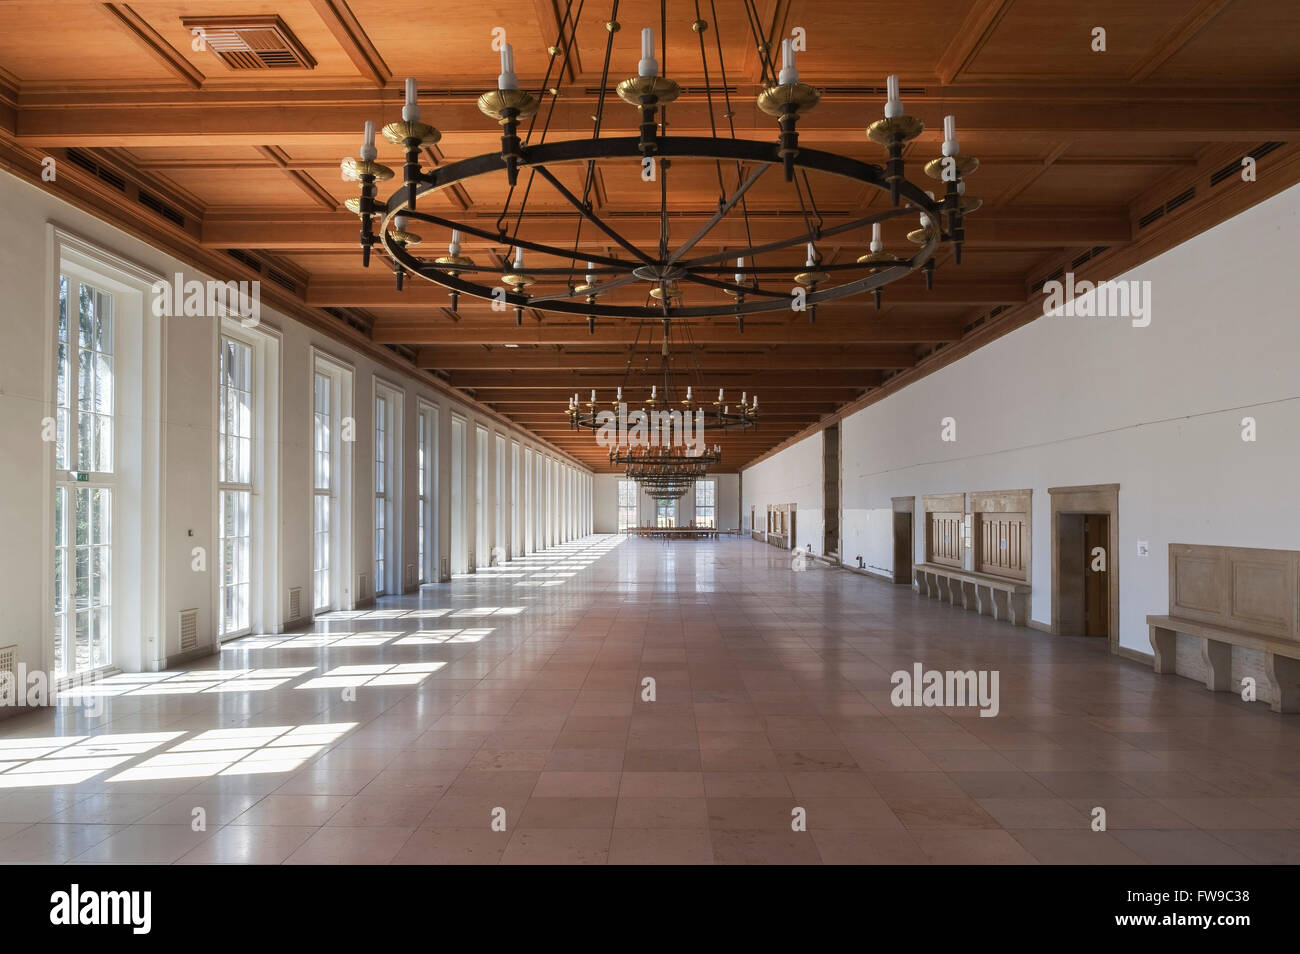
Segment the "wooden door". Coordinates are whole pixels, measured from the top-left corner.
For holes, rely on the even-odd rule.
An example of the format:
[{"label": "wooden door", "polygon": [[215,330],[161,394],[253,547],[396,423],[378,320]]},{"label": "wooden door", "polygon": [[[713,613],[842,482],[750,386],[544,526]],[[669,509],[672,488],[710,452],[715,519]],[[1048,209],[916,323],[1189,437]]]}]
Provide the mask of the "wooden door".
[{"label": "wooden door", "polygon": [[1088,636],[1109,637],[1109,607],[1110,587],[1109,514],[1085,514],[1084,520],[1084,633]]}]

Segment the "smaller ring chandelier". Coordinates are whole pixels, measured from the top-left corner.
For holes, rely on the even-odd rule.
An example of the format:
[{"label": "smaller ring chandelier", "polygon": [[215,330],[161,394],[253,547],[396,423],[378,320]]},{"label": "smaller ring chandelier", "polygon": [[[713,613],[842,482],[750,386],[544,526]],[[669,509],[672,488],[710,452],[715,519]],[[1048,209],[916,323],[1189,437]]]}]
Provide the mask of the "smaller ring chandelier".
[{"label": "smaller ring chandelier", "polygon": [[[644,398],[640,409],[627,410],[624,391],[628,386],[643,329],[639,324],[630,352],[623,385],[617,387],[614,400],[602,408],[597,399],[597,390],[591,389],[589,401],[582,402],[577,391],[571,396],[565,412],[572,430],[587,429],[598,430],[608,423],[634,423],[631,416],[640,413],[649,427],[658,419],[655,415],[680,412],[684,421],[686,414],[699,421],[702,427],[723,430],[744,430],[757,427],[759,416],[757,393],[752,398],[744,391],[735,407],[726,401],[725,388],[718,388],[716,401],[698,400],[694,394],[695,387],[701,386],[702,375],[697,360],[692,372],[696,383],[687,385],[682,400],[676,402],[670,350],[671,322],[664,321],[661,345],[660,381],[651,385],[648,396]],[[690,337],[689,326],[683,325],[681,333],[688,354],[696,357],[699,353]]]}]

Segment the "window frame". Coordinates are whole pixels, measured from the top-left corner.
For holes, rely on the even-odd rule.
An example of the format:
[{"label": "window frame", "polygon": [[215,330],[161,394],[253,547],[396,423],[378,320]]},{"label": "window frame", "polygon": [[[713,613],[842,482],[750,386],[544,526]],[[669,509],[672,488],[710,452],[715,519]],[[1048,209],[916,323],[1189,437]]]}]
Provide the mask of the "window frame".
[{"label": "window frame", "polygon": [[[180,645],[177,628],[164,622],[161,584],[164,548],[162,509],[162,433],[166,387],[166,322],[149,315],[152,291],[165,281],[160,273],[107,250],[48,221],[44,231],[46,258],[42,381],[48,415],[40,424],[51,432],[41,457],[45,528],[41,545],[42,611],[35,646],[18,639],[20,654],[39,660],[57,691],[100,672],[163,668],[171,647]],[[69,479],[74,472],[57,467],[54,436],[57,398],[57,354],[60,277],[71,270],[89,275],[91,284],[114,294],[114,407],[113,492],[110,507],[111,528],[130,527],[132,532],[112,535],[111,566],[132,568],[132,574],[113,573],[109,585],[111,597],[110,643],[105,666],[76,676],[55,675],[55,510],[58,482],[84,487],[94,482]]]},{"label": "window frame", "polygon": [[[695,513],[694,522],[697,527],[717,528],[717,482],[713,479],[703,479],[695,482],[693,500]],[[700,491],[706,485],[709,489],[710,502],[703,504],[700,500]],[[701,522],[701,510],[708,510],[708,523]]]},{"label": "window frame", "polygon": [[[639,490],[635,481],[624,478],[617,478],[616,501],[617,527],[618,532],[638,528]],[[625,492],[630,492],[631,498],[631,504],[625,502]]]}]

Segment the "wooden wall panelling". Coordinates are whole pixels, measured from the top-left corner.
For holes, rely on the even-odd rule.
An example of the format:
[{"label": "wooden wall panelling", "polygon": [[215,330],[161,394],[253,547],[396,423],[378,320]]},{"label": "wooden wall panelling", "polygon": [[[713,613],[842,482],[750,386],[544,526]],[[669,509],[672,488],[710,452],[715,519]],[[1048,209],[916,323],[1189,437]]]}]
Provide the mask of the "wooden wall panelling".
[{"label": "wooden wall panelling", "polygon": [[964,551],[963,542],[965,507],[965,493],[947,493],[924,495],[922,499],[925,513],[925,562],[960,568],[964,567]]},{"label": "wooden wall panelling", "polygon": [[977,492],[970,494],[970,509],[974,524],[973,542],[975,546],[972,565],[977,572],[1026,582],[1030,582],[1032,544],[1031,523],[1032,489],[1007,491]]}]

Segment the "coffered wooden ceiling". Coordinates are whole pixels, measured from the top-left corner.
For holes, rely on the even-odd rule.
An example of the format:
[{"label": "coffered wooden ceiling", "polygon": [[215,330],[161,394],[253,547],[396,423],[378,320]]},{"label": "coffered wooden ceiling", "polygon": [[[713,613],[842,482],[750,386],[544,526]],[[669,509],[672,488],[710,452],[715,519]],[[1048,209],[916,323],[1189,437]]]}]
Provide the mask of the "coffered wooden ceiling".
[{"label": "coffered wooden ceiling", "polygon": [[[742,335],[732,319],[691,322],[692,363],[708,386],[762,395],[762,427],[723,437],[725,470],[736,469],[829,418],[877,399],[1041,313],[1040,282],[1065,268],[1090,279],[1110,277],[1300,179],[1300,5],[1269,0],[933,0],[924,4],[854,0],[757,0],[762,28],[771,41],[804,27],[803,80],[823,89],[823,102],[800,122],[801,144],[883,162],[863,128],[881,115],[885,75],[899,73],[906,105],[928,128],[908,149],[909,178],[922,182],[921,163],[938,154],[942,115],[956,113],[963,150],[983,162],[968,188],[985,206],[969,219],[962,266],[943,256],[930,293],[916,274],[886,289],[881,312],[862,299],[822,306],[811,326],[804,314],[751,316]],[[318,0],[96,3],[45,1],[0,3],[0,161],[38,183],[41,158],[55,155],[60,174],[47,188],[228,280],[261,276],[270,303],[394,364],[422,368],[598,470],[608,469],[590,434],[569,433],[562,411],[570,393],[620,385],[627,367],[657,364],[659,327],[642,330],[607,318],[589,335],[584,320],[529,311],[522,322],[469,299],[453,315],[444,290],[415,279],[399,294],[383,259],[361,269],[356,218],[341,207],[358,189],[340,176],[339,159],[357,154],[363,121],[399,119],[404,76],[418,77],[424,117],[444,133],[426,159],[437,165],[499,148],[499,129],[474,106],[478,93],[494,88],[499,63],[490,48],[493,27],[505,27],[524,87],[539,88],[569,0],[440,1]],[[309,68],[233,70],[211,50],[192,50],[189,23],[217,17],[278,16],[314,64]],[[561,75],[547,140],[590,136],[609,16],[608,0],[585,0],[581,25]],[[738,0],[715,0],[738,136],[775,142],[775,122],[754,106],[760,64]],[[634,241],[658,240],[658,194],[631,163],[605,165],[594,189],[596,212]],[[715,209],[719,191],[712,164],[681,162],[671,170],[670,220],[674,235],[687,236]],[[666,72],[686,87],[703,88],[694,0],[669,0]],[[426,208],[494,229],[507,194],[503,178],[483,178],[430,198]],[[789,235],[799,206],[778,175],[771,175],[748,198],[754,242]],[[531,195],[524,230],[541,241],[570,245],[577,220],[570,205],[540,182]],[[658,3],[620,0],[611,82],[635,72],[639,27],[659,23]],[[812,182],[826,227],[847,221],[883,201],[869,190]],[[687,92],[668,112],[669,134],[707,135],[710,121],[704,95]],[[863,253],[867,235],[850,232],[820,244],[825,260],[844,263]],[[636,111],[610,96],[603,135],[634,135]],[[744,224],[732,215],[700,247],[723,251],[743,243]],[[467,239],[464,251],[481,262],[503,261],[510,243]],[[909,222],[887,224],[886,246],[902,252]],[[1258,181],[1242,182],[1241,157],[1258,157]],[[398,149],[380,141],[380,160],[400,168]],[[1106,52],[1092,51],[1093,28],[1106,29]]]}]

